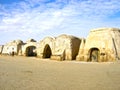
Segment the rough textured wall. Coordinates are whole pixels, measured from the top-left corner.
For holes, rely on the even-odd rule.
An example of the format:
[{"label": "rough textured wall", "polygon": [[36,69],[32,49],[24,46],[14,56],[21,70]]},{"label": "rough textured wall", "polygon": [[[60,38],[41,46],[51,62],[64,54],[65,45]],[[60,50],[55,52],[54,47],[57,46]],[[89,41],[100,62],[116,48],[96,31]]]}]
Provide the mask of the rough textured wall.
[{"label": "rough textured wall", "polygon": [[2,52],[2,54],[9,54],[8,48],[10,47],[8,45],[4,45]]},{"label": "rough textured wall", "polygon": [[112,37],[113,45],[116,57],[116,58],[120,59],[120,30],[116,29],[115,29],[110,32]]},{"label": "rough textured wall", "polygon": [[76,56],[78,53],[80,41],[80,39],[70,35],[66,35],[64,34],[62,35],[61,35],[57,37],[56,38],[54,41],[54,51],[52,56],[51,59],[64,60],[72,60],[76,58]]},{"label": "rough textured wall", "polygon": [[72,50],[70,45],[71,41],[71,39],[68,35],[62,34],[64,35],[61,35],[55,38],[54,43],[54,51],[51,59],[62,60],[71,60],[72,58]]},{"label": "rough textured wall", "polygon": [[[37,56],[35,55],[31,55],[36,53],[37,43],[34,39],[29,39],[25,42],[27,43],[23,43],[25,44],[21,46],[21,52],[20,50],[19,55],[30,56]],[[31,53],[31,54],[30,55],[30,53]]]},{"label": "rough textured wall", "polygon": [[8,43],[4,45],[2,53],[3,54],[10,55],[13,51],[15,55],[18,55],[19,50],[20,48],[19,49],[20,46],[23,42],[20,40],[13,40],[13,41]]},{"label": "rough textured wall", "polygon": [[[66,35],[61,35],[57,37],[56,37],[53,43],[54,43],[53,49],[54,47],[53,53],[51,59],[60,60],[65,60],[65,55],[66,43],[69,41],[66,41]],[[69,48],[69,45],[68,46]]]},{"label": "rough textured wall", "polygon": [[79,51],[77,57],[76,55],[76,60],[80,61],[84,61],[84,51],[85,43],[85,39],[83,38],[82,37],[81,42],[79,46]]},{"label": "rough textured wall", "polygon": [[[84,60],[87,61],[91,61],[92,57],[93,58],[92,56],[94,56],[96,58],[98,58],[99,59],[97,60],[98,62],[105,61],[114,61],[116,58],[117,45],[118,47],[120,43],[119,44],[120,40],[119,35],[119,30],[115,28],[102,28],[100,29],[92,30],[89,34],[86,40],[85,46],[84,49]],[[93,52],[94,50],[98,51],[97,53],[98,53],[98,57],[97,56],[97,55],[96,53],[96,57],[93,53],[92,55],[92,50]],[[117,37],[114,36],[118,35],[117,36]]]},{"label": "rough textured wall", "polygon": [[[43,58],[50,58],[53,53],[54,49],[53,46],[54,48],[54,38],[50,37],[47,37],[45,38],[39,42],[37,43],[39,44],[37,50],[37,57]],[[50,54],[49,57],[47,57],[47,54],[49,54],[48,50],[49,51],[51,52],[51,56]]]},{"label": "rough textured wall", "polygon": [[76,58],[76,56],[78,53],[80,41],[80,39],[73,36],[67,35],[63,34],[65,35],[61,35],[59,36],[54,38],[50,37],[47,37],[40,41],[39,44],[38,48],[37,49],[37,56],[41,58],[49,58],[53,60],[71,60]]},{"label": "rough textured wall", "polygon": [[79,47],[81,43],[81,39],[80,39],[76,37],[72,37],[71,42],[72,40],[71,44],[72,50],[72,60],[75,60],[77,55],[78,55],[79,49]]}]

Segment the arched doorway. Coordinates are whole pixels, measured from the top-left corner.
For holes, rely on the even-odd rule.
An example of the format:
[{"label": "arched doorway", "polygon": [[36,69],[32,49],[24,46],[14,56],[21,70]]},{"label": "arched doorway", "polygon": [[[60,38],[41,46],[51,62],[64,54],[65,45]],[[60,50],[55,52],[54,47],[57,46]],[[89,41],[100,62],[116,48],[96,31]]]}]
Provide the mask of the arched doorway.
[{"label": "arched doorway", "polygon": [[50,58],[52,54],[50,46],[47,44],[44,49],[43,56],[43,58]]},{"label": "arched doorway", "polygon": [[97,62],[99,61],[100,56],[100,52],[98,48],[92,48],[90,51],[90,61]]},{"label": "arched doorway", "polygon": [[35,49],[37,48],[34,46],[28,46],[26,49],[26,56],[36,56],[37,55]]}]

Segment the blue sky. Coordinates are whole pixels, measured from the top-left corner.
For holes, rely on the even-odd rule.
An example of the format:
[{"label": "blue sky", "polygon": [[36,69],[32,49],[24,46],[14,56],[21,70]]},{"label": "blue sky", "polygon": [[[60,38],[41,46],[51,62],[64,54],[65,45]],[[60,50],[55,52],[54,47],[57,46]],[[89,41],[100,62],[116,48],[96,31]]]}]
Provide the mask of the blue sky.
[{"label": "blue sky", "polygon": [[89,33],[91,29],[97,28],[108,27],[113,27],[120,28],[120,0],[0,0],[0,44],[4,44],[12,40],[20,39],[24,41],[24,43],[27,39],[32,38],[33,38],[38,41],[39,41],[45,37],[48,36],[57,36],[61,34],[66,34],[73,35],[79,37],[84,37],[86,38]]}]

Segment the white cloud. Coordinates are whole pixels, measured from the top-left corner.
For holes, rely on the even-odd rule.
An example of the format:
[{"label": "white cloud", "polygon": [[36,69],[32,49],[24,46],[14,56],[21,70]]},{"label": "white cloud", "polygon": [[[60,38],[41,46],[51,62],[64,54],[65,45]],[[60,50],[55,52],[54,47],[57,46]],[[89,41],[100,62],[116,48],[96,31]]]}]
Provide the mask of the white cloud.
[{"label": "white cloud", "polygon": [[[53,33],[57,34],[66,33],[75,35],[80,36],[86,36],[88,33],[90,29],[98,27],[113,26],[119,26],[120,24],[119,22],[116,22],[117,20],[113,18],[112,20],[108,17],[112,15],[113,15],[117,12],[120,12],[120,5],[119,0],[57,0],[54,2],[44,3],[48,1],[49,0],[26,0],[25,2],[15,3],[13,5],[9,5],[8,7],[1,5],[0,6],[0,31],[4,32],[4,31],[9,33],[10,32],[22,34],[24,36],[37,36],[38,34],[40,35],[45,32],[50,32],[47,34],[52,34],[53,36]],[[82,33],[81,31],[82,29]]]},{"label": "white cloud", "polygon": [[18,13],[11,18],[12,17],[7,17],[2,20],[2,26],[0,26],[0,30],[4,30],[10,32],[8,31],[12,31],[23,32],[28,34],[35,33],[42,32],[46,30],[52,29],[57,26],[61,23],[63,19],[60,14],[62,12],[56,11],[46,11],[42,13],[39,12],[35,10],[34,12],[34,10],[30,12],[21,13],[23,14],[19,13]]}]

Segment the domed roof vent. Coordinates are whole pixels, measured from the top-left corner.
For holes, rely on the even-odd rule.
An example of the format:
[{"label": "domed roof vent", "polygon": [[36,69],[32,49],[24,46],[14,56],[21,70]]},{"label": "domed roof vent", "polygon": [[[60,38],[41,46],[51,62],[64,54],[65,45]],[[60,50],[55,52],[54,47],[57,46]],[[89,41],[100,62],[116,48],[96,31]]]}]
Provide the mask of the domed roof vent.
[{"label": "domed roof vent", "polygon": [[26,41],[27,43],[31,42],[35,42],[37,41],[33,39],[29,39]]}]

